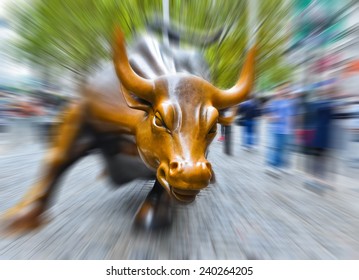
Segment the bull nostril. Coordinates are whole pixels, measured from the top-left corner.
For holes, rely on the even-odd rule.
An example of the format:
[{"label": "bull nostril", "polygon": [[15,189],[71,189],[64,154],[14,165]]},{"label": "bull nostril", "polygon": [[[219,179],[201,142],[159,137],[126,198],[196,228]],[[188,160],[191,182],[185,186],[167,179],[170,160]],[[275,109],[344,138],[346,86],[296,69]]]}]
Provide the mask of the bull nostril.
[{"label": "bull nostril", "polygon": [[164,169],[162,167],[159,171],[159,176],[162,178],[166,178],[166,174]]},{"label": "bull nostril", "polygon": [[177,169],[178,169],[179,164],[177,163],[179,162],[171,162],[169,168],[170,166],[170,170],[173,171]]},{"label": "bull nostril", "polygon": [[208,162],[206,162],[206,166],[208,169],[212,169],[212,167],[210,163]]}]

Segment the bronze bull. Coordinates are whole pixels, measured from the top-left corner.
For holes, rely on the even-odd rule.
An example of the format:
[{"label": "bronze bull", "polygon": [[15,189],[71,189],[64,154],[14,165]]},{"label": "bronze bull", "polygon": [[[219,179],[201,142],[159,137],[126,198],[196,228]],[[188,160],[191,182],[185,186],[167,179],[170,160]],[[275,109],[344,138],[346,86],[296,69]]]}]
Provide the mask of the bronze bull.
[{"label": "bronze bull", "polygon": [[[96,149],[100,149],[105,158],[107,172],[115,183],[123,184],[135,178],[156,179],[154,186],[137,213],[135,221],[140,225],[148,227],[164,226],[170,222],[171,204],[173,200],[187,203],[192,202],[200,191],[208,186],[214,175],[211,165],[206,158],[207,149],[216,134],[217,124],[227,121],[220,113],[225,109],[234,106],[244,100],[252,87],[254,76],[255,46],[249,50],[239,79],[235,86],[227,90],[218,89],[205,79],[189,73],[181,73],[168,68],[162,61],[156,60],[150,55],[151,50],[140,44],[135,52],[128,58],[123,33],[117,29],[114,47],[113,64],[92,77],[81,92],[81,100],[70,105],[60,126],[45,160],[43,175],[39,181],[32,187],[21,201],[6,214],[7,227],[14,230],[26,230],[38,227],[43,221],[43,214],[48,207],[57,182],[69,166]],[[143,53],[147,53],[147,59],[142,58]]]}]

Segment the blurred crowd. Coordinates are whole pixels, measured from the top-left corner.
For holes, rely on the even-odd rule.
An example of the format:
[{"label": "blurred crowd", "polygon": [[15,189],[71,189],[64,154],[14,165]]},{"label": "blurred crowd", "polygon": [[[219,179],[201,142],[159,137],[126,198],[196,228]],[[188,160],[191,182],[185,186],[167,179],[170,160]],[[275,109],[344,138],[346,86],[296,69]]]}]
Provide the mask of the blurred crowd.
[{"label": "blurred crowd", "polygon": [[18,95],[10,93],[0,92],[0,133],[13,132],[15,137],[22,135],[30,130],[36,130],[31,134],[39,136],[38,140],[42,140],[49,134],[49,130],[53,123],[56,122],[57,117],[63,106],[60,102],[49,102],[39,97],[31,96]]},{"label": "blurred crowd", "polygon": [[[284,173],[291,173],[294,165],[301,165],[300,169],[307,174],[309,179],[308,184],[314,184],[331,187],[334,181],[332,175],[336,173],[338,166],[343,164],[358,168],[359,156],[356,145],[359,141],[359,96],[344,96],[334,84],[326,86],[310,92],[295,90],[290,84],[286,83],[277,87],[269,99],[265,100],[255,97],[247,100],[240,105],[238,111],[239,116],[236,123],[242,127],[242,145],[244,150],[249,151],[256,150],[259,137],[259,126],[260,120],[264,120],[267,140],[267,149],[265,157],[267,174],[279,177]],[[303,159],[301,163],[293,163],[293,153],[301,154]]]}]

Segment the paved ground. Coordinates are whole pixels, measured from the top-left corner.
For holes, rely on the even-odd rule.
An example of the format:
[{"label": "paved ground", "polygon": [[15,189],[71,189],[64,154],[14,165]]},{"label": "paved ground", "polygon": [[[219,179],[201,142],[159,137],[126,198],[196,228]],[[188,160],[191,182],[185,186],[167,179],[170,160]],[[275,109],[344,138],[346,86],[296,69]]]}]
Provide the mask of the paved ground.
[{"label": "paved ground", "polygon": [[[81,161],[67,174],[58,191],[56,203],[50,210],[52,221],[40,230],[24,236],[9,238],[0,238],[0,259],[359,259],[359,179],[357,170],[348,171],[351,175],[339,176],[334,190],[314,191],[304,187],[305,176],[297,171],[284,175],[280,179],[271,177],[264,173],[264,145],[256,152],[246,152],[241,150],[239,144],[239,127],[234,130],[235,145],[232,157],[224,155],[222,151],[222,143],[214,140],[209,157],[216,171],[217,183],[202,192],[193,204],[185,206],[177,205],[175,223],[168,231],[136,232],[132,227],[132,220],[137,209],[151,187],[152,182],[136,181],[117,189],[113,188],[107,180],[97,178],[101,171],[101,159],[95,154]],[[35,180],[39,173],[40,160],[43,155],[43,148],[23,135],[19,135],[19,139],[12,140],[0,153],[0,212],[4,211],[18,201],[26,190]]]}]

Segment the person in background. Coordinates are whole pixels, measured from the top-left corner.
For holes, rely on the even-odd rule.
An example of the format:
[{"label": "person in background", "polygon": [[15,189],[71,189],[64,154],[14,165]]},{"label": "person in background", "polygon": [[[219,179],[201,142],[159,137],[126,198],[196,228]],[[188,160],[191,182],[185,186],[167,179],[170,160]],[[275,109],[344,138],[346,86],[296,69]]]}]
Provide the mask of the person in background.
[{"label": "person in background", "polygon": [[355,168],[359,168],[359,148],[358,150],[359,144],[359,99],[357,96],[356,99],[351,107],[352,111],[351,110],[352,116],[352,117],[349,124],[349,128],[351,135],[350,147],[352,152],[349,159],[351,166]]},{"label": "person in background", "polygon": [[223,142],[225,139],[225,126],[224,125],[220,125],[221,127],[221,135],[218,139],[218,141]]},{"label": "person in background", "polygon": [[313,114],[312,117],[314,132],[310,147],[311,150],[308,164],[311,174],[313,177],[314,183],[322,185],[332,185],[327,182],[329,167],[329,153],[332,146],[332,132],[333,126],[332,126],[334,115],[334,105],[330,95],[328,97],[328,90],[323,89],[316,91],[317,98],[311,104]]},{"label": "person in background", "polygon": [[256,144],[257,140],[257,118],[260,114],[260,110],[258,102],[255,98],[251,98],[240,104],[238,114],[242,116],[241,118],[242,124],[242,134],[243,136],[242,141],[242,145],[245,150],[249,151],[253,150]]},{"label": "person in background", "polygon": [[6,103],[3,97],[3,95],[0,91],[0,133],[2,133],[6,131],[7,125],[7,116]]},{"label": "person in background", "polygon": [[279,86],[274,98],[269,102],[264,111],[266,115],[269,133],[270,141],[267,160],[267,167],[266,172],[271,175],[280,176],[281,171],[282,172],[288,173],[289,161],[289,147],[291,136],[293,133],[293,122],[295,111],[295,106],[288,83]]}]

